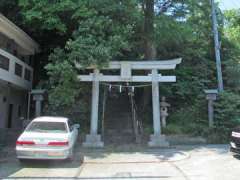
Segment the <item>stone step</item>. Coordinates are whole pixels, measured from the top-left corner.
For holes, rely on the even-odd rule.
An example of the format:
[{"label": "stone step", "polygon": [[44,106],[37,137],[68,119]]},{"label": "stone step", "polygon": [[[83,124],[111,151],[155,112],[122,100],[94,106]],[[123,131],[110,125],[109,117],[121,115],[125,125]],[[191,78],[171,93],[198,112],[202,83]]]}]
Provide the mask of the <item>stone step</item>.
[{"label": "stone step", "polygon": [[132,129],[133,125],[130,123],[124,122],[120,122],[122,123],[105,123],[104,125],[104,129],[107,130],[109,129],[118,130],[120,131],[124,129]]},{"label": "stone step", "polygon": [[124,124],[128,125],[132,125],[134,123],[130,120],[127,120],[115,119],[116,120],[112,119],[111,120],[109,119],[107,120],[105,120],[104,123],[106,125],[124,125]]},{"label": "stone step", "polygon": [[128,96],[124,95],[119,97],[111,98],[111,97],[107,100],[104,124],[104,142],[108,144],[125,144],[134,143],[135,139],[132,127],[132,118],[130,102]]},{"label": "stone step", "polygon": [[120,109],[119,107],[116,109],[109,109],[104,113],[107,115],[113,113],[115,115],[122,115],[131,114],[131,109]]},{"label": "stone step", "polygon": [[118,113],[111,113],[113,114],[109,113],[107,114],[105,114],[106,119],[127,119],[127,120],[131,119],[132,116],[131,113],[124,114]]},{"label": "stone step", "polygon": [[118,125],[116,126],[121,125],[119,126],[123,125],[126,125],[131,126],[132,124],[133,123],[131,118],[108,118],[106,117],[104,121],[104,124],[107,125],[113,125],[115,126]]},{"label": "stone step", "polygon": [[132,135],[134,133],[133,130],[126,130],[122,131],[116,130],[118,131],[112,130],[107,130],[103,133],[108,134],[115,134],[120,136],[123,135]]},{"label": "stone step", "polygon": [[121,137],[117,137],[111,138],[105,137],[104,140],[105,143],[108,144],[119,144],[134,143],[135,142],[135,138],[133,137],[124,137],[126,138]]}]

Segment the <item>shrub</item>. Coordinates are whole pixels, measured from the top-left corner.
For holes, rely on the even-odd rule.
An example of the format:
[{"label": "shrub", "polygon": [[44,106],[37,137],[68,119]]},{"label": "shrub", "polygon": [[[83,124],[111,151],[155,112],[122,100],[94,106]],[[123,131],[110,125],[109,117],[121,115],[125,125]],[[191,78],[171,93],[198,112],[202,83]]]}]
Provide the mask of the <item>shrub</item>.
[{"label": "shrub", "polygon": [[208,136],[210,141],[216,141],[220,143],[223,142],[227,142],[229,139],[231,130],[235,127],[235,126],[240,125],[240,95],[236,93],[228,91],[225,91],[219,95],[217,100],[214,104],[215,110],[215,116],[214,120],[215,126],[208,132]]},{"label": "shrub", "polygon": [[168,120],[168,124],[164,131],[168,134],[187,134],[195,136],[199,136],[203,135],[203,132],[205,128],[207,128],[208,123],[207,120],[207,111],[206,106],[207,108],[206,100],[203,98],[199,99],[197,99],[193,105],[186,106],[179,109],[171,112],[169,117]]}]

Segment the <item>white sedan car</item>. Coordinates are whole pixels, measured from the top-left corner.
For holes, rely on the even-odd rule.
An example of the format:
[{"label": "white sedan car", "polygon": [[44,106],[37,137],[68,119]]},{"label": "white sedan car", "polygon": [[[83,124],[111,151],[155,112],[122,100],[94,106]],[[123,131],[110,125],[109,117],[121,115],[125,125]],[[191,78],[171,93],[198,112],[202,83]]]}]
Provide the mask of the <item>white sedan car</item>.
[{"label": "white sedan car", "polygon": [[18,160],[29,159],[71,159],[73,155],[73,148],[78,136],[78,130],[81,126],[78,124],[73,124],[68,118],[58,117],[38,117],[31,122],[17,140],[16,143],[16,152]]}]

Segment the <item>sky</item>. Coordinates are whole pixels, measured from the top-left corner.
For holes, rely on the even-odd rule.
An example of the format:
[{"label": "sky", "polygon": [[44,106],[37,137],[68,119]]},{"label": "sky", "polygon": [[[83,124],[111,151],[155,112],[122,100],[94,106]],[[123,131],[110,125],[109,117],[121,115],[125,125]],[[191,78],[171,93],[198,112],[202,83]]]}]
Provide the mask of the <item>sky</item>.
[{"label": "sky", "polygon": [[221,3],[219,4],[221,9],[223,10],[227,10],[240,8],[240,0],[216,0],[217,3],[217,1]]}]

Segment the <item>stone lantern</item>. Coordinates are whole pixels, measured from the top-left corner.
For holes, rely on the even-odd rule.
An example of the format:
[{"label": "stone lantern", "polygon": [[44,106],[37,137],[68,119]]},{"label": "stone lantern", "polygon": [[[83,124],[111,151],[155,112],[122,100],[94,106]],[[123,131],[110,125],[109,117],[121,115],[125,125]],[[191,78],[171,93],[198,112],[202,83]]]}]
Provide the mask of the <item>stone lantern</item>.
[{"label": "stone lantern", "polygon": [[160,113],[162,125],[164,129],[166,126],[166,119],[168,115],[168,109],[170,106],[170,104],[166,102],[166,98],[164,96],[161,98],[160,107],[160,112],[162,113]]},{"label": "stone lantern", "polygon": [[44,99],[45,94],[46,90],[38,89],[34,90],[32,90],[31,93],[32,97],[33,95],[33,99],[35,102],[35,117],[37,117],[41,116],[42,108],[42,102]]},{"label": "stone lantern", "polygon": [[217,98],[218,90],[214,89],[209,89],[211,90],[204,90],[204,91],[206,94],[206,98],[208,101],[208,113],[209,127],[213,127],[214,123],[214,108],[213,104],[214,102]]}]

